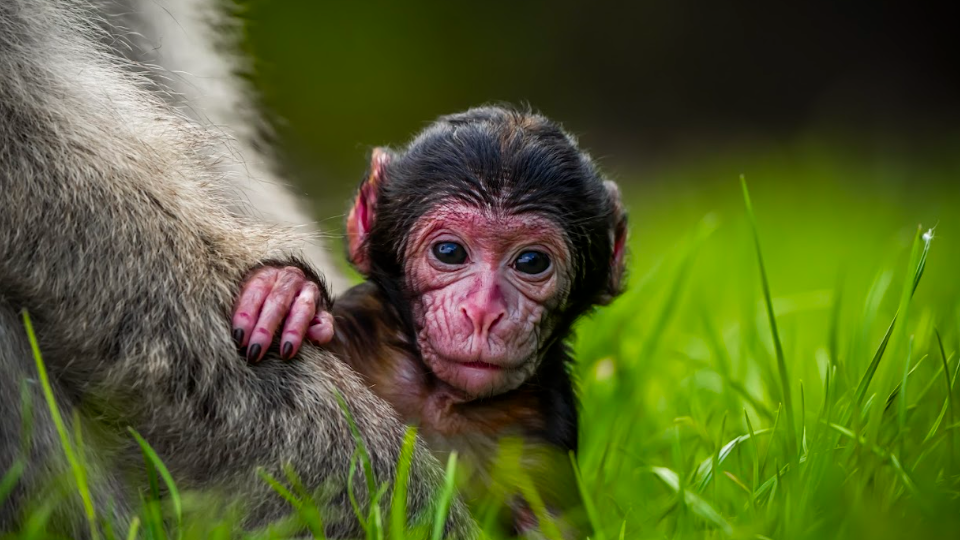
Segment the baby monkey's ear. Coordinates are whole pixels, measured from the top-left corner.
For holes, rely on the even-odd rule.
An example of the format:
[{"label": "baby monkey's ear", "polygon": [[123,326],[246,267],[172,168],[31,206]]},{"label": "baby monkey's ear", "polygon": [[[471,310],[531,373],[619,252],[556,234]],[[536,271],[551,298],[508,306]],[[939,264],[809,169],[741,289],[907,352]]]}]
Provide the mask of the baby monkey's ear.
[{"label": "baby monkey's ear", "polygon": [[610,231],[609,235],[611,246],[610,274],[606,289],[600,297],[600,304],[607,304],[622,292],[626,260],[627,218],[622,202],[619,188],[613,181],[607,180],[603,182],[609,200],[613,208],[610,221]]},{"label": "baby monkey's ear", "polygon": [[364,275],[368,275],[370,271],[370,256],[368,250],[367,240],[376,218],[378,196],[382,186],[388,181],[386,171],[393,156],[388,149],[381,148],[375,148],[372,153],[369,174],[360,186],[347,219],[348,257],[353,266]]}]

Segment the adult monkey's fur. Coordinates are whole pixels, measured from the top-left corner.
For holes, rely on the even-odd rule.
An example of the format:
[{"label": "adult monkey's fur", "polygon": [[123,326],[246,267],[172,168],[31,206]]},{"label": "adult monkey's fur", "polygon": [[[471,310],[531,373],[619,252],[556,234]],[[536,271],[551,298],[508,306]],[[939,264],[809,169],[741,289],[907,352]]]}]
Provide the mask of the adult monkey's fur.
[{"label": "adult monkey's fur", "polygon": [[[241,212],[254,215],[276,223],[312,230],[314,225],[304,211],[300,202],[281,186],[287,182],[274,171],[280,166],[274,162],[269,142],[271,129],[258,113],[254,93],[237,73],[249,73],[248,59],[235,53],[239,50],[240,21],[226,13],[235,0],[99,0],[100,11],[107,12],[105,45],[133,62],[125,64],[148,76],[155,93],[193,120],[223,131],[232,139],[221,148],[230,158],[218,163],[218,167],[230,175],[230,205]],[[324,270],[324,278],[331,292],[344,291],[349,285],[335,268],[317,241],[303,245],[304,254],[310,262]]]},{"label": "adult monkey's fur", "polygon": [[[335,388],[344,395],[370,453],[378,482],[392,480],[404,430],[391,409],[372,395],[342,362],[311,347],[302,349],[303,362],[247,364],[230,340],[228,316],[241,279],[250,269],[267,262],[298,265],[311,272],[301,257],[302,242],[290,231],[238,216],[229,201],[238,177],[267,169],[224,165],[236,157],[218,130],[176,114],[148,83],[103,43],[114,43],[89,4],[65,0],[0,0],[0,474],[22,456],[28,465],[12,495],[0,505],[0,530],[16,530],[24,507],[52,477],[65,471],[62,450],[36,380],[36,370],[19,314],[25,307],[31,314],[61,413],[69,421],[73,409],[79,412],[96,508],[122,524],[136,508],[144,463],[125,426],[132,426],[154,446],[182,489],[204,488],[244,500],[250,525],[262,524],[290,510],[254,472],[259,464],[278,476],[284,463],[291,463],[309,489],[325,486],[339,512],[326,516],[327,534],[362,536],[346,497],[348,467],[355,445],[335,397]],[[412,519],[431,519],[430,500],[440,481],[439,465],[418,445],[411,473],[408,502]],[[473,537],[474,525],[459,502],[454,503],[448,526],[455,537]],[[21,382],[34,404],[29,434],[22,429]],[[86,526],[81,519],[60,518],[67,535],[82,536]],[[363,481],[355,481],[361,502],[368,500]],[[205,114],[220,123],[212,109]]]}]

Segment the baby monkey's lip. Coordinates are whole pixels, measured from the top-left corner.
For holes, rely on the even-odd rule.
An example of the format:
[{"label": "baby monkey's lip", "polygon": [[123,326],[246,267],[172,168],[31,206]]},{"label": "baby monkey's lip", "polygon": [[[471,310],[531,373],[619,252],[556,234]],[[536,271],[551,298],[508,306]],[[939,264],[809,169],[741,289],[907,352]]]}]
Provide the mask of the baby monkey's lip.
[{"label": "baby monkey's lip", "polygon": [[477,369],[496,370],[502,370],[506,367],[498,365],[485,362],[481,361],[470,361],[468,362],[456,362],[461,366],[473,368]]}]

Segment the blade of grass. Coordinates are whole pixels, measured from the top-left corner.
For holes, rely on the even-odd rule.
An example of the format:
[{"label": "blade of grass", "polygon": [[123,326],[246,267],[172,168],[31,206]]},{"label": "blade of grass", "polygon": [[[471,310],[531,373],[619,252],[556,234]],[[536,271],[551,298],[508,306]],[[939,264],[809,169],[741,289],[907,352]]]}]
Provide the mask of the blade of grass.
[{"label": "blade of grass", "polygon": [[[948,408],[948,423],[952,424],[954,420],[955,416],[954,404],[952,394],[952,386],[949,367],[946,354],[944,350],[942,339],[938,330],[935,326],[934,330],[937,340],[942,361],[946,393],[946,400]],[[954,437],[951,432],[948,436],[948,443],[949,453],[951,460],[955,460],[954,445]]]},{"label": "blade of grass", "polygon": [[926,440],[920,445],[923,449],[917,457],[911,467],[911,471],[916,471],[918,466],[933,452],[946,437],[946,434],[942,434],[941,436],[931,441]]},{"label": "blade of grass", "polygon": [[724,471],[724,475],[743,491],[752,499],[752,491],[738,477],[729,471]]},{"label": "blade of grass", "polygon": [[[752,493],[756,492],[758,485],[760,470],[759,444],[756,439],[756,433],[749,418],[747,411],[744,408],[744,415],[750,438],[754,452],[753,458]],[[755,503],[755,497],[752,497],[752,503]]]},{"label": "blade of grass", "polygon": [[347,493],[353,511],[362,528],[366,531],[368,526],[356,496],[354,485],[354,479],[356,475],[358,461],[360,458],[360,450],[358,446],[354,451],[350,459],[347,480]]},{"label": "blade of grass", "polygon": [[934,374],[930,379],[918,393],[915,399],[914,406],[922,402],[928,392],[936,385],[938,380],[940,380],[943,374],[943,366],[939,365]]},{"label": "blade of grass", "polygon": [[72,445],[69,433],[60,414],[39,347],[29,314],[26,310],[22,310],[22,316],[34,358],[46,402],[68,462],[75,478],[92,539],[96,540],[100,538],[99,530],[96,524],[96,514],[90,489],[85,477],[85,472],[82,468]]},{"label": "blade of grass", "polygon": [[25,469],[25,463],[21,458],[17,458],[13,463],[0,480],[0,504],[1,506],[17,484]]},{"label": "blade of grass", "polygon": [[135,439],[140,447],[145,457],[151,464],[163,480],[167,488],[170,499],[173,506],[178,539],[182,530],[182,504],[180,495],[171,474],[155,451],[140,434],[132,428],[127,429]]},{"label": "blade of grass", "polygon": [[114,516],[117,516],[117,512],[112,500],[108,504],[109,506],[107,510],[100,518],[100,526],[103,532],[104,540],[115,540],[118,538],[115,532],[115,527],[113,522]]},{"label": "blade of grass", "polygon": [[128,531],[126,538],[128,540],[135,540],[139,531],[140,521],[139,517],[135,516],[131,522]]},{"label": "blade of grass", "polygon": [[697,494],[690,490],[682,490],[679,477],[677,473],[670,469],[662,467],[652,467],[647,469],[655,475],[677,494],[683,497],[684,504],[692,510],[698,516],[720,529],[725,535],[730,536],[733,532],[732,528],[719,512],[708,502]]},{"label": "blade of grass", "polygon": [[38,508],[32,510],[22,528],[14,538],[21,540],[30,540],[34,538],[40,538],[47,540],[50,535],[47,532],[47,526],[54,514],[55,508],[60,501],[53,499],[44,500]]},{"label": "blade of grass", "polygon": [[[159,502],[152,490],[149,498],[141,491],[140,496],[142,523],[145,538],[152,540],[166,540],[166,534]],[[151,489],[156,485],[155,476],[156,474],[151,465],[147,461],[146,465],[148,469],[147,473],[152,482]]]},{"label": "blade of grass", "polygon": [[339,390],[335,390],[335,396],[341,409],[344,414],[351,432],[359,450],[359,455],[366,479],[368,493],[368,497],[373,497],[377,491],[376,482],[370,457],[366,449],[365,445],[358,428],[350,412],[345,399]]},{"label": "blade of grass", "polygon": [[824,397],[822,407],[817,421],[824,420],[829,420],[831,415],[833,399],[832,401],[832,391],[837,382],[834,379],[832,387],[831,382],[831,374],[837,371],[837,366],[833,365],[828,365],[825,370],[824,383]]},{"label": "blade of grass", "polygon": [[564,540],[561,534],[554,518],[547,509],[542,497],[536,488],[533,481],[530,476],[521,470],[519,476],[516,480],[517,486],[525,501],[533,512],[537,520],[540,533],[550,540]]},{"label": "blade of grass", "polygon": [[[889,269],[883,269],[876,274],[869,289],[860,315],[859,328],[850,344],[848,356],[853,361],[848,361],[843,364],[846,368],[843,373],[846,384],[855,384],[859,379],[861,373],[854,373],[859,367],[859,360],[865,356],[874,352],[875,347],[870,346],[871,334],[881,306],[893,281],[894,272]],[[870,353],[865,352],[869,346]],[[844,414],[850,414],[847,409]]]},{"label": "blade of grass", "polygon": [[394,485],[391,504],[391,520],[390,533],[392,538],[403,539],[407,528],[406,520],[407,514],[407,485],[416,441],[417,431],[415,427],[408,427],[405,433],[398,464],[396,478]]},{"label": "blade of grass", "polygon": [[257,473],[273,490],[290,504],[295,509],[300,520],[310,531],[313,538],[326,539],[321,520],[319,518],[319,514],[309,501],[302,499],[294,494],[267,471],[262,467],[258,467]]},{"label": "blade of grass", "polygon": [[326,540],[325,531],[321,514],[312,494],[306,489],[293,467],[290,463],[285,463],[283,467],[284,474],[297,496],[301,502],[298,513],[300,517],[308,526],[314,538],[320,540]]},{"label": "blade of grass", "polygon": [[[875,374],[892,335],[899,314],[895,314],[894,318],[889,325],[867,369],[862,376],[855,393],[855,403],[858,407],[862,406],[866,397],[869,386]],[[856,411],[854,411],[854,417],[856,417]]]},{"label": "blade of grass", "polygon": [[299,508],[301,504],[301,500],[297,497],[285,486],[281,483],[267,471],[262,467],[258,467],[257,474],[279,495],[295,508]]},{"label": "blade of grass", "polygon": [[28,380],[24,379],[21,383],[21,446],[20,450],[22,456],[29,456],[32,450],[34,410],[32,392]]},{"label": "blade of grass", "polygon": [[[902,434],[905,430],[907,406],[907,387],[914,341],[914,337],[911,336],[908,343],[908,348],[906,358],[904,364],[903,376],[900,384],[898,408],[898,432]],[[901,454],[902,452],[902,444],[903,440],[901,437]]]},{"label": "blade of grass", "polygon": [[717,359],[717,371],[723,380],[724,384],[728,386],[738,394],[760,414],[765,418],[772,421],[773,413],[760,400],[756,398],[738,381],[732,376],[730,366],[731,362],[729,354],[723,345],[720,337],[707,312],[704,308],[701,312],[701,317],[709,345]]},{"label": "blade of grass", "polygon": [[[720,433],[718,439],[717,451],[711,454],[713,465],[713,471],[718,472],[720,468],[719,454],[722,449],[723,445],[722,443],[725,431],[725,426],[727,418],[727,411],[724,411],[721,423]],[[713,482],[713,500],[718,500],[717,493],[719,482],[715,480]]]},{"label": "blade of grass", "polygon": [[[937,433],[942,422],[946,415],[948,408],[948,403],[947,398],[945,398],[942,406],[940,412],[934,422],[921,444],[924,445],[932,439]],[[942,369],[938,372],[938,376]]]},{"label": "blade of grass", "polygon": [[[905,287],[898,310],[894,316],[886,332],[867,369],[861,378],[856,391],[856,404],[859,408],[865,399],[870,384],[876,372],[888,344],[901,310],[909,306],[909,301],[918,286],[924,270],[926,258],[930,248],[932,237],[929,232],[921,235],[919,228],[912,246],[908,268],[915,268],[913,276],[908,282],[909,286]],[[924,244],[922,252],[918,255],[921,240]]]},{"label": "blade of grass", "polygon": [[778,370],[781,382],[787,428],[788,432],[787,440],[789,451],[793,459],[798,459],[797,436],[793,413],[791,386],[775,316],[769,284],[763,259],[758,227],[745,179],[741,174],[740,178],[747,215],[754,241],[761,279],[762,286],[776,357]]},{"label": "blade of grass", "polygon": [[861,446],[868,449],[879,457],[888,461],[894,469],[907,489],[912,493],[916,493],[917,489],[915,484],[894,454],[888,452],[876,445],[869,443],[865,437],[858,437],[852,430],[836,424],[830,423],[828,426],[844,436],[852,440]]},{"label": "blade of grass", "polygon": [[780,418],[783,408],[781,405],[778,409],[774,424],[771,430],[771,438],[765,450],[760,466],[760,470],[762,471],[766,470],[766,464],[769,457],[775,441],[775,437],[779,423]]},{"label": "blade of grass", "polygon": [[[902,382],[898,382],[887,398],[885,407],[889,409],[897,399],[902,386]],[[913,374],[929,355],[924,354],[912,367],[910,367],[907,373],[907,378],[913,375]],[[940,371],[937,371],[933,381],[935,382],[940,376]],[[909,342],[913,342],[914,336],[911,336]],[[942,370],[942,366],[938,369]],[[912,343],[909,344],[912,348]],[[907,406],[909,410],[909,405],[907,405]]]},{"label": "blade of grass", "polygon": [[801,456],[805,456],[808,450],[807,445],[805,419],[805,393],[802,379],[799,381],[800,397],[800,446]]},{"label": "blade of grass", "polygon": [[595,535],[595,540],[605,540],[605,536],[597,513],[591,497],[589,497],[586,488],[576,457],[572,450],[568,452],[568,456],[573,469],[578,490],[580,494],[591,527]]},{"label": "blade of grass", "polygon": [[843,294],[843,271],[838,276],[832,306],[829,325],[828,346],[829,361],[831,365],[835,367],[839,365],[839,331]]},{"label": "blade of grass", "polygon": [[368,537],[372,540],[379,540],[384,538],[384,530],[383,519],[380,502],[387,488],[387,484],[385,482],[372,498],[370,516],[369,520],[372,526],[367,529]]},{"label": "blade of grass", "polygon": [[934,228],[931,228],[925,233],[921,237],[924,242],[924,248],[915,273],[915,277],[911,293],[914,293],[919,284],[921,278],[924,272],[929,249],[934,236]]},{"label": "blade of grass", "polygon": [[770,433],[774,431],[769,428],[764,428],[754,432],[751,425],[750,433],[739,436],[731,440],[726,444],[717,452],[701,461],[696,474],[697,490],[702,493],[706,486],[711,481],[715,469],[714,464],[714,458],[716,458],[716,465],[722,464],[738,445],[746,441],[751,440],[758,435]]},{"label": "blade of grass", "polygon": [[456,491],[457,452],[451,452],[449,456],[445,473],[445,479],[443,488],[441,492],[437,508],[431,540],[442,540],[445,526],[450,507]]}]

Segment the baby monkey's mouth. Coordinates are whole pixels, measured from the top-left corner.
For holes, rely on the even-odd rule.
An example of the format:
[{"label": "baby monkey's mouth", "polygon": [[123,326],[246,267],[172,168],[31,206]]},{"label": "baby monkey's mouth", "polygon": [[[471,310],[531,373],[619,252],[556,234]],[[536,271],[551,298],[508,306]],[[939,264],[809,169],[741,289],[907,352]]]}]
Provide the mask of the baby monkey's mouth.
[{"label": "baby monkey's mouth", "polygon": [[473,368],[478,369],[495,370],[497,371],[505,369],[504,366],[501,366],[485,362],[479,361],[472,361],[468,362],[458,362],[461,366]]}]

